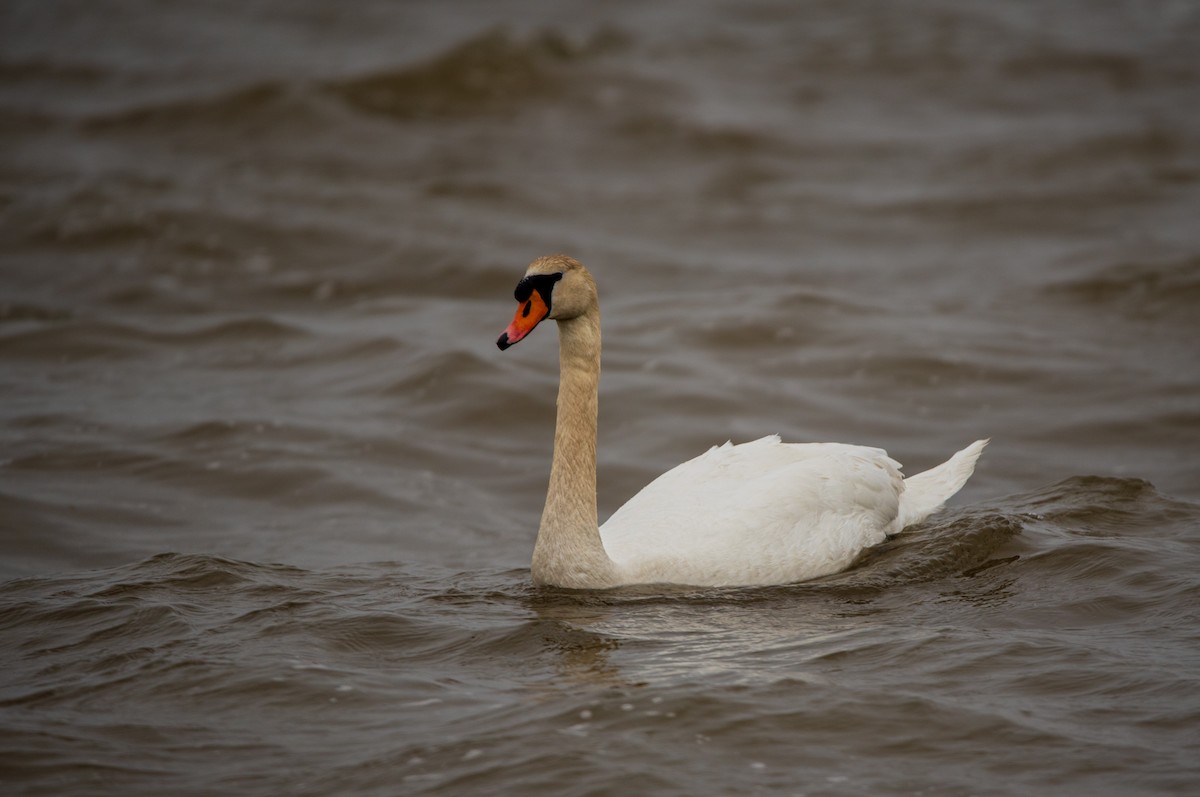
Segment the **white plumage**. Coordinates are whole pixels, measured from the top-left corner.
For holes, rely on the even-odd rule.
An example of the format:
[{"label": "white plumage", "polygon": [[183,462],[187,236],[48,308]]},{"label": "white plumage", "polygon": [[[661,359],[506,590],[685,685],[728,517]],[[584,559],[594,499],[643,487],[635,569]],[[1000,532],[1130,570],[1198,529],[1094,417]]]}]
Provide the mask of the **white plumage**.
[{"label": "white plumage", "polygon": [[845,570],[864,549],[935,512],[969,477],[986,441],[978,441],[938,468],[905,481],[898,463],[880,449],[842,444],[783,444],[777,435],[747,443],[717,447],[664,473],[617,510],[599,530],[604,547],[624,583],[680,583],[698,585],[758,585],[797,582]]}]

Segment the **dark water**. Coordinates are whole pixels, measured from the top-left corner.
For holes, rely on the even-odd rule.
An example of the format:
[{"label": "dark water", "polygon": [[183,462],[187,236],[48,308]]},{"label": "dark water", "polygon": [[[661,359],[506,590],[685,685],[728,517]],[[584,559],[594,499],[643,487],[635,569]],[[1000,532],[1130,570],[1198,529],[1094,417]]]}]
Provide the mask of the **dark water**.
[{"label": "dark water", "polygon": [[[488,795],[818,795],[1195,794],[1200,788],[1200,13],[1196,2],[634,3],[38,2],[0,5],[0,780],[6,794]],[[527,566],[548,472],[556,370],[552,329],[501,355],[492,343],[511,316],[511,290],[529,259],[558,250],[578,256],[599,278],[606,331],[599,458],[602,517],[662,470],[726,439],[832,440],[884,446],[915,473],[982,435],[993,439],[973,480],[945,513],[875,550],[849,572],[811,584],[754,590],[579,595],[531,588]]]}]

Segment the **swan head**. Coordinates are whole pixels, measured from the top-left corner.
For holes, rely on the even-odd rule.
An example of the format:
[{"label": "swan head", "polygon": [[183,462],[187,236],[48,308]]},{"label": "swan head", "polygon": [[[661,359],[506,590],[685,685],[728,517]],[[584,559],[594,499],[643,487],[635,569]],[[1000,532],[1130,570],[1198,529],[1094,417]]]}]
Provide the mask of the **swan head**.
[{"label": "swan head", "polygon": [[524,338],[542,321],[548,318],[561,321],[578,317],[596,309],[598,305],[598,297],[595,283],[589,272],[577,261],[565,255],[552,255],[538,258],[531,263],[513,292],[518,305],[513,321],[497,340],[497,347],[503,350]]}]

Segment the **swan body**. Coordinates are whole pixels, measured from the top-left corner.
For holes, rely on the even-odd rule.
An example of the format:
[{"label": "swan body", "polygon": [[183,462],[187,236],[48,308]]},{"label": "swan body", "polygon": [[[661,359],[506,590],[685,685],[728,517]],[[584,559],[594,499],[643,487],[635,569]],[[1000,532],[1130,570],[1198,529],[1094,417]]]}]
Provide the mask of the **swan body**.
[{"label": "swan body", "polygon": [[595,283],[581,263],[558,254],[533,261],[516,290],[518,313],[497,343],[502,350],[523,338],[544,318],[557,320],[560,333],[560,383],[551,478],[533,557],[532,574],[536,583],[582,589],[658,583],[703,586],[751,586],[798,582],[845,570],[866,549],[937,511],[967,482],[987,441],[977,441],[932,470],[904,479],[899,464],[880,449],[846,444],[785,444],[775,435],[739,445],[725,443],[662,474],[616,511],[602,527],[597,524],[595,447],[600,353],[599,307]]}]

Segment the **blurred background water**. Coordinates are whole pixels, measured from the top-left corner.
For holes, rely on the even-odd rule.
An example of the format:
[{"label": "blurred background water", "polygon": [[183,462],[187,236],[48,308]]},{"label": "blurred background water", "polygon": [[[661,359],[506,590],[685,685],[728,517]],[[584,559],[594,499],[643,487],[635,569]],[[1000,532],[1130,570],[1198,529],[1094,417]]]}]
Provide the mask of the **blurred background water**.
[{"label": "blurred background water", "polygon": [[[9,794],[1192,794],[1199,786],[1200,338],[1200,5],[1193,2],[557,2],[40,2],[0,4],[0,776]],[[502,355],[493,342],[512,315],[511,289],[532,257],[561,250],[586,262],[600,283],[606,333],[599,450],[602,518],[660,472],[716,443],[769,435],[881,445],[916,473],[981,435],[993,439],[973,480],[944,514],[884,545],[847,573],[807,585],[773,589],[582,595],[531,588],[527,568],[549,468],[558,345],[550,328]]]}]

